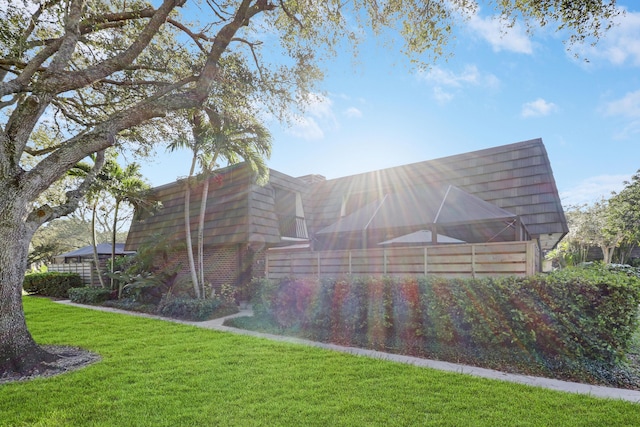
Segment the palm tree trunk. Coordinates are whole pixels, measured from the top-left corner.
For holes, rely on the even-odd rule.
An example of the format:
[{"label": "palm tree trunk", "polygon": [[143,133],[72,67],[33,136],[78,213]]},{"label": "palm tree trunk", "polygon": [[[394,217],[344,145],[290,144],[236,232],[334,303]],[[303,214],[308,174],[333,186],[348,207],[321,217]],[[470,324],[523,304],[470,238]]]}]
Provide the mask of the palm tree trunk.
[{"label": "palm tree trunk", "polygon": [[202,292],[203,298],[207,297],[204,287],[205,287],[204,272],[204,252],[203,248],[204,232],[205,211],[206,211],[207,202],[209,186],[209,177],[207,176],[203,185],[201,203],[199,215],[198,234],[198,261],[199,277],[202,288]]},{"label": "palm tree trunk", "polygon": [[100,284],[102,288],[106,288],[100,269],[99,258],[97,250],[96,233],[96,221],[97,201],[95,201],[93,205],[91,226],[92,230],[91,236],[92,238],[93,258],[95,266],[95,270],[97,274]]},{"label": "palm tree trunk", "polygon": [[[113,221],[112,232],[111,261],[110,259],[111,272],[113,275],[115,263],[116,245],[117,234],[116,229],[117,225],[120,200],[116,198],[115,203],[114,216]],[[114,286],[114,280],[115,280],[113,276],[111,276],[110,281],[110,288],[113,292]],[[122,289],[119,285],[118,294],[118,298],[121,298]]]},{"label": "palm tree trunk", "polygon": [[184,208],[185,225],[186,243],[186,247],[193,286],[196,298],[201,298],[200,289],[198,282],[198,277],[195,265],[191,235],[190,216],[190,204],[191,182],[191,176],[188,177],[185,191]]}]

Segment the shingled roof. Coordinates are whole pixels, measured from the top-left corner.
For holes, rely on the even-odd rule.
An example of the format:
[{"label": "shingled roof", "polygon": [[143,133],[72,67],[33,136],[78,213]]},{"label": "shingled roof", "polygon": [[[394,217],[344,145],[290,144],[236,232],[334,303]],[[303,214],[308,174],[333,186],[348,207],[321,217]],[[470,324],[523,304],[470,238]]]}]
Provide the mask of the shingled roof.
[{"label": "shingled roof", "polygon": [[[286,243],[280,234],[278,219],[285,212],[277,212],[276,189],[281,188],[301,194],[307,228],[311,237],[320,231],[347,226],[351,214],[360,210],[359,215],[367,215],[366,206],[376,207],[386,195],[391,203],[381,213],[377,220],[385,223],[406,218],[408,227],[401,231],[405,234],[419,231],[430,224],[443,222],[434,220],[433,206],[425,203],[411,205],[414,212],[410,211],[407,198],[423,198],[432,194],[437,206],[448,188],[455,188],[449,198],[459,197],[458,203],[445,214],[451,224],[457,218],[461,221],[503,217],[519,217],[531,237],[540,239],[542,251],[552,249],[568,231],[567,225],[548,157],[541,138],[402,166],[328,180],[320,179],[317,175],[295,178],[271,169],[269,183],[263,187],[255,185],[249,168],[244,165],[235,165],[218,171],[220,182],[213,180],[210,188],[206,216],[205,245],[220,245],[250,243],[260,243],[270,246]],[[163,208],[153,217],[142,220],[134,220],[128,236],[126,249],[136,249],[145,240],[156,234],[177,240],[184,240],[184,187],[180,181],[155,188],[154,193],[157,199],[163,202]],[[197,229],[196,221],[200,203],[200,189],[194,188],[191,201],[192,233]],[[466,236],[449,234],[458,239],[469,241]],[[382,237],[378,243],[401,235]],[[354,210],[345,211],[347,205]]]},{"label": "shingled roof", "polygon": [[[204,238],[204,245],[230,245],[246,243],[256,243],[270,245],[280,244],[282,240],[280,235],[278,217],[276,213],[275,188],[278,187],[306,193],[308,186],[304,181],[270,169],[268,184],[263,186],[255,185],[255,174],[245,162],[218,169],[210,181],[205,217]],[[184,210],[185,182],[181,180],[151,189],[151,193],[154,200],[161,202],[162,208],[152,216],[144,219],[134,219],[129,231],[126,244],[127,250],[137,250],[139,246],[155,236],[174,241],[185,241]],[[193,241],[197,239],[198,217],[202,196],[202,185],[204,181],[199,180],[191,190],[190,205],[191,229]]]},{"label": "shingled roof", "polygon": [[414,191],[452,185],[463,191],[520,217],[533,238],[539,238],[543,250],[552,249],[568,231],[567,225],[547,153],[541,138],[417,163],[329,180],[314,184],[311,192],[313,199],[309,214],[313,230],[322,230],[339,221],[343,213],[345,197],[374,192],[380,195],[398,193],[411,187]]}]

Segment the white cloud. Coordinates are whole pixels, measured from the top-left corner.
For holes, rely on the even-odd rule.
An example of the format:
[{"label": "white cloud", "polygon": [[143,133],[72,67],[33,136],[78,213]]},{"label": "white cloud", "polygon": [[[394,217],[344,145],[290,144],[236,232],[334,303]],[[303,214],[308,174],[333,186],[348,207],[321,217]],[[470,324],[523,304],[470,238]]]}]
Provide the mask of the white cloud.
[{"label": "white cloud", "polygon": [[301,116],[297,116],[292,119],[293,124],[286,132],[294,136],[308,140],[318,140],[324,138],[324,132],[318,123],[313,118]]},{"label": "white cloud", "polygon": [[607,103],[604,108],[604,114],[608,116],[619,116],[631,118],[636,118],[640,119],[640,90],[628,93],[620,99]]},{"label": "white cloud", "polygon": [[620,126],[618,130],[613,137],[620,140],[629,139],[634,137],[640,133],[640,90],[627,93],[622,98],[606,103],[601,110],[605,116],[615,116],[630,120],[624,126]]},{"label": "white cloud", "polygon": [[420,75],[421,78],[429,82],[432,82],[438,85],[458,88],[469,84],[473,85],[478,84],[480,77],[479,71],[475,65],[467,65],[463,71],[459,74],[438,67],[434,67],[427,72]]},{"label": "white cloud", "polygon": [[455,90],[460,90],[466,87],[473,86],[477,86],[493,88],[499,86],[499,80],[494,74],[482,74],[475,65],[466,65],[462,72],[458,73],[435,66],[426,72],[422,72],[417,75],[419,79],[434,85],[434,97],[438,102],[443,103],[451,101],[455,95]]},{"label": "white cloud", "polygon": [[333,102],[330,98],[318,93],[309,93],[303,101],[305,105],[304,114],[295,114],[292,119],[292,125],[286,132],[298,137],[309,140],[316,140],[324,138],[326,129],[337,129],[339,125],[333,110]]},{"label": "white cloud", "polygon": [[615,65],[621,65],[628,63],[634,66],[640,66],[640,12],[627,12],[618,18],[616,25],[603,35],[596,46],[587,45],[587,44],[573,48],[583,56],[591,60],[600,59],[607,61]]},{"label": "white cloud", "polygon": [[444,104],[449,102],[454,98],[454,94],[446,91],[443,88],[439,87],[434,87],[433,91],[434,93],[433,95],[437,102],[441,104]]},{"label": "white cloud", "polygon": [[510,27],[506,21],[498,16],[484,17],[480,17],[477,13],[469,18],[469,27],[492,46],[492,48],[495,52],[504,51],[526,54],[533,54],[533,49],[532,44],[524,28],[516,23]]},{"label": "white cloud", "polygon": [[628,181],[633,174],[608,175],[603,175],[591,177],[580,182],[575,186],[560,192],[560,197],[564,207],[574,206],[584,204],[591,204],[603,198],[608,199],[613,191],[618,192],[624,188],[624,181]]},{"label": "white cloud", "polygon": [[539,98],[534,101],[526,103],[522,106],[521,116],[525,118],[530,117],[535,117],[546,116],[554,112],[558,109],[557,105],[551,102],[548,102],[541,98]]},{"label": "white cloud", "polygon": [[327,119],[331,121],[335,122],[335,116],[332,109],[333,107],[333,101],[329,98],[321,94],[316,93],[312,93],[307,96],[306,101],[306,106],[305,111],[317,118],[322,119]]},{"label": "white cloud", "polygon": [[355,107],[349,107],[349,108],[345,110],[343,114],[348,118],[359,118],[363,117],[363,115],[362,111]]},{"label": "white cloud", "polygon": [[[339,93],[333,93],[328,95],[324,95],[319,93],[310,93],[302,100],[303,106],[303,111],[296,113],[291,112],[291,127],[286,132],[297,137],[309,140],[316,140],[323,139],[328,132],[338,130],[341,128],[339,118],[356,119],[363,117],[362,110],[352,105],[348,105],[353,102],[348,95]],[[364,100],[359,99],[355,102],[365,103]]]}]

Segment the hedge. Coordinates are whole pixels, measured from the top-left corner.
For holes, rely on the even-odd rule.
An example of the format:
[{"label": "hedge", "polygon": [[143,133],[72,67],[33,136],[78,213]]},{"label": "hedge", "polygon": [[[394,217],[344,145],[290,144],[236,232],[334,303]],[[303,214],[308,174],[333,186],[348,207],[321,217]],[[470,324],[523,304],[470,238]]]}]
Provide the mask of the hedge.
[{"label": "hedge", "polygon": [[640,280],[632,274],[611,271],[601,266],[589,268],[566,269],[547,275],[486,279],[445,279],[436,277],[406,278],[347,278],[321,281],[288,279],[276,283],[262,278],[253,306],[255,315],[283,328],[295,328],[311,339],[419,355],[451,356],[469,359],[477,359],[501,357],[550,364],[556,361],[585,360],[614,363],[623,358],[638,323],[638,306],[640,302]]},{"label": "hedge", "polygon": [[108,289],[96,287],[80,287],[78,288],[71,288],[68,292],[70,300],[75,303],[84,304],[99,304],[110,299],[113,292]]},{"label": "hedge", "polygon": [[62,298],[68,298],[68,293],[69,289],[83,286],[82,280],[80,275],[76,273],[46,272],[44,273],[35,273],[26,275],[23,282],[23,290],[28,293],[51,297]]},{"label": "hedge", "polygon": [[228,305],[219,299],[203,299],[181,298],[167,298],[165,297],[158,307],[158,314],[163,316],[194,321],[202,321],[238,312],[237,307]]}]

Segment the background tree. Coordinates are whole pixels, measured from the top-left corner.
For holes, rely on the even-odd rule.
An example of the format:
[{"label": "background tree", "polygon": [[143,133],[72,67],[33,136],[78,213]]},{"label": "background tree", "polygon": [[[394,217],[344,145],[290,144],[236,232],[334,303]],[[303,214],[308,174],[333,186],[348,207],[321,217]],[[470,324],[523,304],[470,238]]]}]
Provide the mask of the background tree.
[{"label": "background tree", "polygon": [[611,211],[611,217],[622,228],[624,235],[622,242],[620,258],[620,263],[626,263],[629,259],[634,248],[638,247],[640,243],[640,170],[632,176],[630,181],[625,181],[625,188],[618,193],[614,193],[609,200]]},{"label": "background tree", "polygon": [[[40,248],[49,248],[39,251],[45,263],[53,263],[56,256],[91,244],[91,224],[89,220],[91,213],[84,202],[74,213],[67,217],[54,220],[39,228],[33,238],[29,254],[30,258],[36,256],[35,252]],[[97,241],[106,242],[112,238],[112,231],[110,227],[112,220],[113,208],[111,200],[103,200],[101,205],[105,209],[99,209],[97,235]],[[117,232],[117,241],[123,243],[126,239],[127,233],[126,226],[119,226]],[[119,215],[121,223],[125,216]],[[128,218],[132,213],[127,213]]]},{"label": "background tree", "polygon": [[595,248],[601,249],[604,263],[611,263],[616,249],[629,237],[625,224],[611,201],[604,198],[590,205],[586,204],[567,208],[566,215],[569,229],[569,233],[565,236],[556,249],[548,254],[547,259],[552,259],[561,267],[568,265],[575,265],[588,260],[590,249]]},{"label": "background tree", "polygon": [[[321,75],[317,62],[358,41],[361,30],[380,34],[388,27],[404,36],[406,53],[424,55],[427,61],[440,54],[456,23],[476,8],[475,2],[467,0],[399,1],[379,2],[372,0],[349,2],[341,0],[243,0],[199,2],[183,0],[162,0],[151,5],[141,0],[45,0],[41,1],[15,0],[0,6],[0,240],[4,242],[0,250],[0,375],[13,375],[36,370],[54,357],[36,345],[27,329],[21,302],[21,284],[26,267],[29,244],[38,226],[74,211],[105,162],[103,152],[113,145],[144,153],[157,141],[170,141],[183,125],[177,112],[200,108],[203,104],[224,105],[221,96],[235,92],[239,106],[261,108],[284,120],[290,104],[303,100]],[[618,12],[613,1],[582,0],[551,0],[546,2],[489,0],[509,19],[522,19],[533,27],[550,23],[573,31],[573,41],[600,35]],[[91,154],[97,155],[93,169],[77,187],[69,190],[59,205],[39,204],[38,198],[65,175],[69,169]],[[54,133],[54,144],[45,146],[33,136],[42,128]],[[205,22],[189,24],[179,15],[180,10],[195,12]],[[24,162],[28,156],[36,158],[28,168]]]},{"label": "background tree", "polygon": [[580,222],[576,234],[580,236],[584,246],[588,247],[595,246],[601,248],[603,255],[603,262],[608,264],[612,262],[614,250],[624,238],[624,233],[623,228],[619,220],[613,216],[608,200],[602,199],[585,209]]}]

